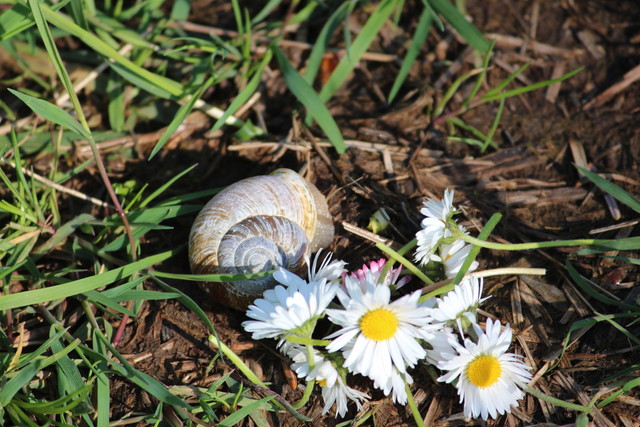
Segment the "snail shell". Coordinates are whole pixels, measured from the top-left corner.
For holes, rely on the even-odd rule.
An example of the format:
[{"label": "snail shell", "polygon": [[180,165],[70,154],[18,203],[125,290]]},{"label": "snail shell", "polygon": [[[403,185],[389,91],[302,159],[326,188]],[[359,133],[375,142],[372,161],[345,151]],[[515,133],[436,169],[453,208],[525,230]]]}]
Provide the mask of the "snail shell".
[{"label": "snail shell", "polygon": [[[305,266],[305,256],[329,245],[334,238],[334,227],[325,198],[314,185],[307,182],[295,172],[289,169],[278,169],[269,175],[252,177],[230,185],[212,198],[198,215],[191,229],[189,241],[189,258],[192,271],[197,274],[223,273],[228,274],[245,274],[266,271],[281,267],[299,273]],[[266,277],[226,283],[207,282],[202,284],[205,289],[216,301],[236,309],[244,309],[267,289],[275,287],[277,283],[270,274]]]}]

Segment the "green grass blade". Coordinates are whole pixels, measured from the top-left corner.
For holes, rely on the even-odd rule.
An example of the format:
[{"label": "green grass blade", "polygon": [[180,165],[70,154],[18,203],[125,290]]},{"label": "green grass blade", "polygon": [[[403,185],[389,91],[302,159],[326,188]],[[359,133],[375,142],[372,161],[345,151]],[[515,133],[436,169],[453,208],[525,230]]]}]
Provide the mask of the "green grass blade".
[{"label": "green grass blade", "polygon": [[585,67],[581,67],[572,71],[558,78],[536,83],[528,86],[501,93],[488,95],[484,95],[480,98],[483,102],[487,102],[510,97],[533,91],[538,89],[543,88],[555,83],[563,81],[573,76],[582,70]]},{"label": "green grass blade", "polygon": [[[11,9],[7,10],[0,15],[0,27],[2,31],[0,34],[0,41],[7,40],[31,27],[35,24],[31,10],[25,3],[16,2]],[[51,7],[53,11],[57,11],[69,3],[69,0],[64,0]]]},{"label": "green grass blade", "polygon": [[[126,214],[131,223],[133,236],[138,239],[151,230],[169,230],[171,227],[160,225],[162,221],[195,212],[199,211],[202,207],[193,205],[183,205],[179,206],[157,207],[146,209]],[[127,236],[120,235],[101,249],[106,252],[119,250],[126,246],[127,242]],[[106,221],[118,221],[118,218],[110,218]]]},{"label": "green grass blade", "polygon": [[185,294],[179,290],[171,286],[159,278],[157,272],[153,272],[151,275],[158,285],[160,286],[168,292],[181,295],[176,299],[186,307],[198,316],[201,320],[217,338],[217,333],[213,324],[206,314],[195,301]]},{"label": "green grass blade", "polygon": [[565,265],[570,275],[574,281],[585,293],[593,298],[606,304],[613,305],[626,310],[637,311],[640,307],[632,305],[623,303],[603,295],[597,292],[577,271],[569,261],[565,261]]},{"label": "green grass blade", "polygon": [[73,131],[83,138],[87,139],[91,138],[89,134],[79,122],[66,112],[55,105],[12,89],[8,89],[11,93],[17,97],[35,112],[50,121]]},{"label": "green grass blade", "polygon": [[255,17],[251,19],[251,25],[255,25],[259,23],[263,20],[270,14],[272,10],[278,6],[283,0],[269,0],[265,6],[261,9]]},{"label": "green grass blade", "polygon": [[243,90],[238,95],[226,110],[220,119],[218,119],[211,130],[213,132],[221,128],[228,118],[240,108],[251,96],[257,88],[261,80],[264,69],[272,58],[272,54],[271,51],[267,51],[250,80]]},{"label": "green grass blade", "polygon": [[83,0],[71,0],[70,3],[71,16],[76,24],[85,29],[88,29],[88,25],[87,18],[86,14],[90,13],[91,8],[85,6]]},{"label": "green grass blade", "polygon": [[489,62],[491,58],[491,54],[495,45],[495,40],[492,40],[487,51],[486,52],[483,59],[483,63],[481,68],[481,72],[476,80],[473,87],[471,91],[465,100],[462,105],[463,110],[467,108],[471,102],[475,97],[486,78],[486,73],[489,66]]},{"label": "green grass blade", "polygon": [[146,78],[125,65],[122,64],[109,62],[109,67],[123,78],[133,85],[151,94],[164,99],[175,99],[175,98],[171,91],[167,90],[162,86],[156,84],[150,81]]},{"label": "green grass blade", "polygon": [[591,247],[581,249],[575,253],[581,255],[588,255],[612,251],[634,251],[640,249],[640,236],[634,236],[636,237],[631,237],[604,243],[600,243]]},{"label": "green grass blade", "polygon": [[109,298],[116,298],[124,293],[129,290],[135,288],[148,278],[148,276],[140,276],[128,282],[118,286],[110,288],[100,292]]},{"label": "green grass blade", "polygon": [[[110,424],[110,407],[111,395],[109,375],[105,374],[108,370],[108,365],[104,360],[100,360],[95,364],[96,372],[96,387],[95,391],[97,412],[96,422],[97,427],[108,427]],[[96,352],[100,354],[108,354],[108,350],[102,340],[98,339],[94,330],[93,335],[93,346]]]},{"label": "green grass blade", "polygon": [[612,402],[618,398],[622,394],[626,393],[636,387],[640,387],[640,378],[635,378],[628,381],[618,390],[597,404],[597,408],[601,408]]},{"label": "green grass blade", "polygon": [[182,294],[174,292],[163,292],[147,290],[131,290],[122,294],[117,298],[115,298],[115,301],[121,302],[133,300],[135,301],[156,300],[176,299],[182,295]]},{"label": "green grass blade", "polygon": [[306,64],[306,68],[304,78],[310,85],[312,85],[320,68],[326,50],[334,33],[346,16],[346,14],[349,9],[349,2],[345,2],[338,7],[327,20],[318,36],[312,49]]},{"label": "green grass blade", "polygon": [[240,422],[252,412],[261,408],[265,404],[269,402],[275,398],[275,396],[268,396],[244,407],[240,409],[235,411],[231,414],[219,422],[221,423],[217,424],[222,427],[230,427],[238,425]]},{"label": "green grass blade", "polygon": [[118,132],[122,131],[124,129],[125,119],[125,107],[124,90],[122,78],[113,70],[108,74],[107,89],[107,96],[109,100],[108,105],[108,116],[110,128]]},{"label": "green grass blade", "polygon": [[80,124],[85,129],[84,136],[93,147],[93,138],[90,132],[90,129],[85,117],[83,111],[72,83],[64,65],[52,35],[48,24],[45,18],[42,7],[46,7],[38,0],[28,0],[37,28],[47,52],[56,70],[56,72],[72,103]]},{"label": "green grass blade", "polygon": [[[57,399],[51,401],[37,402],[29,402],[22,400],[18,394],[12,401],[15,405],[32,413],[42,415],[62,414],[72,410],[77,407],[80,403],[89,401],[87,398],[92,387],[92,383],[77,389]],[[78,412],[86,412],[82,407]]]},{"label": "green grass blade", "polygon": [[[609,256],[611,257],[606,257],[608,258],[620,260],[622,261],[636,265],[640,265],[640,259],[636,258],[625,257],[615,256]],[[2,277],[1,273],[0,275],[0,279]]]},{"label": "green grass blade", "polygon": [[103,309],[108,308],[114,311],[123,315],[127,315],[133,318],[137,317],[133,311],[129,310],[125,307],[121,306],[116,299],[112,299],[108,297],[102,293],[94,290],[90,290],[82,293],[91,303]]},{"label": "green grass blade", "polygon": [[[86,385],[82,375],[79,369],[69,356],[65,355],[59,359],[56,367],[57,369],[59,378],[64,378],[64,382],[60,381],[59,382],[58,386],[60,393],[63,397],[72,395],[83,388]],[[54,353],[59,353],[63,351],[64,347],[60,339],[55,339],[52,344],[51,348]],[[92,410],[92,406],[89,400],[86,399],[83,406],[85,410]],[[54,328],[52,327],[49,333],[53,336],[57,335]],[[60,389],[62,384],[64,384],[64,393]]]},{"label": "green grass blade", "polygon": [[56,233],[44,243],[36,248],[33,253],[35,255],[41,255],[48,252],[60,244],[69,236],[85,223],[95,220],[93,216],[86,214],[81,214],[56,229]]},{"label": "green grass blade", "polygon": [[191,4],[190,0],[176,0],[173,5],[171,11],[169,19],[172,21],[184,21],[188,19],[191,8]]},{"label": "green grass blade", "polygon": [[83,29],[68,19],[56,13],[46,6],[42,5],[42,11],[47,20],[53,25],[70,34],[76,37],[97,52],[111,59],[142,79],[157,87],[159,89],[170,94],[175,97],[182,97],[183,93],[182,86],[177,82],[149,71],[137,65],[123,56],[103,41],[96,36]]},{"label": "green grass blade", "polygon": [[178,180],[193,170],[198,164],[194,164],[183,171],[179,173],[161,186],[155,191],[141,202],[139,206],[140,209],[143,209],[156,198],[162,194],[172,185]]},{"label": "green grass blade", "polygon": [[444,18],[460,35],[472,47],[481,52],[486,52],[489,46],[488,42],[479,30],[472,24],[447,0],[428,0],[429,3],[435,11],[441,14]]},{"label": "green grass blade", "polygon": [[154,147],[148,159],[151,160],[164,145],[180,126],[192,110],[195,104],[206,90],[213,84],[215,77],[210,77],[206,82],[199,87],[179,109],[163,134]]},{"label": "green grass blade", "polygon": [[500,101],[499,108],[495,118],[493,122],[489,132],[486,137],[481,148],[481,152],[485,152],[490,144],[493,148],[498,148],[497,144],[493,141],[493,137],[497,129],[499,123],[501,119],[505,103],[505,99],[503,97]]},{"label": "green grass blade", "polygon": [[168,251],[159,254],[153,255],[125,266],[100,274],[88,277],[63,284],[35,290],[26,291],[19,293],[0,296],[0,311],[20,307],[32,305],[64,298],[76,295],[111,284],[123,278],[128,277],[138,271],[144,269],[161,262],[175,255],[175,251]]},{"label": "green grass blade", "polygon": [[270,271],[248,274],[187,274],[169,273],[158,271],[156,271],[152,274],[157,277],[190,281],[205,282],[230,282],[252,278],[256,278],[265,276],[274,273],[275,269]]},{"label": "green grass blade", "polygon": [[391,103],[395,98],[397,94],[409,73],[410,70],[427,38],[433,20],[433,16],[430,9],[425,7],[422,12],[420,17],[414,34],[409,48],[406,54],[388,97],[388,102]]},{"label": "green grass blade", "polygon": [[328,101],[344,82],[353,70],[363,54],[364,54],[378,34],[380,29],[396,7],[396,0],[383,0],[369,18],[362,28],[360,33],[356,38],[352,45],[348,48],[349,54],[344,57],[334,71],[329,79],[323,87],[320,93],[320,99],[324,102]]},{"label": "green grass blade", "polygon": [[272,46],[283,74],[283,77],[288,87],[294,95],[307,109],[312,117],[316,120],[318,124],[327,136],[339,154],[344,154],[346,151],[346,146],[342,135],[335,121],[319,96],[297,71],[291,65],[277,46]]},{"label": "green grass blade", "polygon": [[106,338],[99,329],[95,329],[96,336],[119,363],[107,358],[104,354],[95,352],[91,350],[84,350],[91,353],[96,360],[103,361],[109,364],[113,370],[125,378],[137,385],[160,401],[164,402],[179,408],[194,409],[187,402],[172,394],[158,381],[152,377],[134,368],[117,350]]},{"label": "green grass blade", "polygon": [[[178,205],[184,204],[186,202],[199,199],[207,199],[223,190],[223,187],[219,187],[217,188],[209,189],[186,194],[172,197],[162,201],[157,204],[156,207],[162,207]],[[201,208],[204,204],[204,203],[200,205]]]},{"label": "green grass blade", "polygon": [[499,84],[495,87],[486,92],[483,96],[489,96],[494,95],[499,93],[513,81],[516,77],[524,72],[531,64],[530,62],[522,65],[517,70],[512,73]]},{"label": "green grass blade", "polygon": [[475,69],[463,74],[459,77],[451,84],[447,90],[443,95],[441,100],[439,101],[434,110],[433,115],[434,118],[440,116],[448,103],[458,91],[461,85],[467,80],[473,76],[481,72],[481,70]]},{"label": "green grass blade", "polygon": [[0,391],[0,406],[6,407],[16,393],[30,381],[40,371],[53,363],[57,363],[60,359],[68,354],[80,344],[80,340],[76,340],[61,351],[54,354],[48,357],[36,359],[26,366],[21,369],[18,373],[5,383]]},{"label": "green grass blade", "polygon": [[602,190],[638,213],[640,213],[640,202],[635,198],[616,184],[601,177],[597,174],[590,171],[579,166],[574,163],[574,166]]}]

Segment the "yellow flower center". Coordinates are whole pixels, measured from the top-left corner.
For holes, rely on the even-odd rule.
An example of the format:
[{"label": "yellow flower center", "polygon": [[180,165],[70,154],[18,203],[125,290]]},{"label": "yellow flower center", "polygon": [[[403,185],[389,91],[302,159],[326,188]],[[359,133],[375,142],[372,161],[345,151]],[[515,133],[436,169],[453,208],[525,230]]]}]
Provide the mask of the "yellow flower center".
[{"label": "yellow flower center", "polygon": [[361,317],[359,324],[361,330],[365,337],[375,341],[384,341],[394,336],[399,323],[395,314],[387,309],[381,308],[370,311]]},{"label": "yellow flower center", "polygon": [[318,380],[318,384],[322,387],[326,387],[327,382],[326,379],[320,379],[322,380]]},{"label": "yellow flower center", "polygon": [[477,387],[482,388],[488,387],[494,384],[499,378],[501,374],[501,366],[499,361],[496,357],[489,355],[482,355],[473,360],[468,366],[466,370],[467,377],[471,383]]}]

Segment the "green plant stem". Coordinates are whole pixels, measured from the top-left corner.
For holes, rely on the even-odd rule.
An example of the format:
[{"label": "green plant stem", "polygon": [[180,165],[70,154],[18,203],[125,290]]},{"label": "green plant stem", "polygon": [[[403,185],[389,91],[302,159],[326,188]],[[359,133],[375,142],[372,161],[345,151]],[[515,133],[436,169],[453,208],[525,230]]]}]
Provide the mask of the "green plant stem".
[{"label": "green plant stem", "polygon": [[[379,281],[383,281],[387,276],[389,272],[393,267],[396,261],[397,260],[393,259],[388,260],[382,270],[380,276]],[[415,238],[412,240],[397,251],[397,253],[403,256],[417,245],[417,241]]]},{"label": "green plant stem", "polygon": [[556,406],[562,407],[574,411],[589,413],[592,408],[590,407],[572,403],[561,400],[543,393],[529,386],[526,386],[525,389],[526,392],[532,395]]},{"label": "green plant stem", "polygon": [[301,337],[293,335],[288,335],[285,337],[286,341],[298,344],[304,345],[321,346],[326,346],[328,345],[333,341],[329,340],[321,340]]},{"label": "green plant stem", "polygon": [[480,247],[491,249],[516,251],[558,247],[587,246],[610,243],[613,240],[589,239],[562,240],[542,242],[534,242],[514,244],[506,244],[484,241],[463,233],[458,230],[452,230],[454,233],[454,237]]},{"label": "green plant stem", "polygon": [[416,404],[410,388],[408,384],[407,384],[405,379],[405,390],[407,394],[407,400],[412,413],[414,419],[418,427],[424,427],[424,423],[422,417]]},{"label": "green plant stem", "polygon": [[391,257],[399,262],[421,280],[428,285],[432,285],[434,282],[430,279],[412,263],[397,252],[391,248],[387,246],[382,243],[377,243],[376,247]]},{"label": "green plant stem", "polygon": [[294,409],[298,409],[305,405],[308,401],[314,388],[315,384],[315,380],[311,380],[307,382],[305,390],[303,395],[299,401],[291,405]]},{"label": "green plant stem", "polygon": [[244,362],[227,346],[212,335],[209,335],[208,340],[214,347],[219,349],[242,373],[245,377],[253,383],[262,387],[268,390],[268,386],[258,378]]}]

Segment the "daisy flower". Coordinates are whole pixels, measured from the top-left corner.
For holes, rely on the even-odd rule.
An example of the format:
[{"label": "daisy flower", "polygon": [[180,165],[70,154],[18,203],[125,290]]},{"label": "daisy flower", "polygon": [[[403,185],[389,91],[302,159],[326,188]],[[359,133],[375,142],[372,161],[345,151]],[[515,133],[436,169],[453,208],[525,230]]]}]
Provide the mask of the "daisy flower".
[{"label": "daisy flower", "polygon": [[[439,246],[439,253],[442,264],[443,263],[445,275],[448,278],[454,278],[459,271],[466,258],[470,252],[473,246],[461,240],[457,240],[451,244],[443,244]],[[467,272],[471,272],[477,269],[479,263],[474,260],[467,271]]]},{"label": "daisy flower", "polygon": [[343,377],[335,366],[333,362],[323,357],[317,350],[313,349],[314,364],[312,368],[308,358],[309,354],[306,347],[294,343],[289,349],[288,353],[294,362],[291,367],[300,378],[304,378],[308,381],[314,380],[322,387],[322,394],[325,405],[323,408],[323,414],[327,413],[335,403],[336,405],[336,416],[344,417],[348,409],[348,400],[352,400],[356,403],[358,410],[362,409],[362,402],[369,399],[368,395],[357,390],[347,386]]},{"label": "daisy flower", "polygon": [[362,374],[382,384],[392,375],[394,366],[401,373],[406,373],[406,366],[413,366],[427,355],[419,340],[423,338],[431,320],[425,308],[418,303],[420,290],[390,302],[391,292],[389,286],[377,286],[376,282],[367,279],[364,290],[359,281],[346,277],[346,291],[338,290],[338,297],[344,309],[328,309],[327,314],[330,320],[343,328],[326,337],[333,340],[326,348],[330,352],[342,350],[345,361],[343,366],[352,372]]},{"label": "daisy flower", "polygon": [[374,381],[374,387],[382,390],[385,396],[392,394],[392,398],[394,402],[405,406],[407,402],[407,394],[405,384],[409,385],[413,384],[413,378],[407,373],[402,374],[393,368],[392,375],[382,381],[378,380]]},{"label": "daisy flower", "polygon": [[[338,287],[337,283],[330,283],[325,280],[309,283],[289,271],[281,268],[272,275],[279,282],[287,287],[279,285],[272,289],[265,291],[262,299],[256,299],[253,305],[249,306],[247,316],[253,319],[242,323],[246,331],[253,333],[252,339],[275,338],[290,332],[295,331],[304,326],[312,331],[316,321],[323,313],[336,294]],[[302,336],[308,335],[303,332]]]},{"label": "daisy flower", "polygon": [[394,286],[397,290],[412,280],[410,276],[399,277],[403,268],[399,267],[390,269],[390,270],[382,281],[380,281],[380,276],[384,267],[385,267],[387,260],[382,258],[377,261],[372,261],[368,266],[365,264],[355,272],[349,275],[350,278],[359,282],[363,288],[366,287],[366,283],[368,282],[380,284],[387,286]]},{"label": "daisy flower", "polygon": [[429,333],[426,339],[431,348],[426,350],[426,361],[435,366],[442,362],[450,360],[457,355],[456,351],[453,344],[458,342],[457,336],[452,333],[452,329],[445,325],[441,330]]},{"label": "daisy flower", "polygon": [[430,314],[435,322],[441,322],[451,326],[457,326],[458,331],[462,334],[470,325],[476,323],[476,312],[481,302],[485,301],[489,297],[481,298],[483,287],[483,279],[472,276],[462,280],[454,289],[441,298],[436,298],[436,308],[429,310]]},{"label": "daisy flower", "polygon": [[415,256],[415,260],[421,264],[425,264],[432,259],[436,248],[440,240],[451,235],[446,236],[447,226],[447,221],[455,214],[455,210],[452,205],[454,192],[449,189],[445,190],[443,201],[439,202],[432,199],[428,199],[420,213],[426,216],[421,223],[422,229],[416,233],[417,244],[417,248]]},{"label": "daisy flower", "polygon": [[503,414],[510,411],[510,406],[517,406],[517,401],[522,398],[524,394],[521,388],[525,387],[532,377],[529,366],[522,361],[520,355],[507,352],[512,339],[512,333],[508,324],[501,333],[500,322],[487,319],[486,334],[477,324],[473,325],[478,338],[477,344],[467,338],[463,344],[454,343],[457,355],[450,360],[439,362],[438,367],[449,372],[437,379],[440,381],[450,383],[457,379],[456,387],[460,398],[460,403],[464,403],[464,414],[468,417],[480,417],[485,420],[490,416],[495,419],[498,414]]},{"label": "daisy flower", "polygon": [[345,272],[346,261],[338,260],[331,260],[333,254],[330,252],[324,257],[323,261],[319,264],[319,260],[322,250],[318,250],[312,263],[307,256],[306,261],[308,268],[308,282],[319,282],[325,279],[329,282],[332,282],[340,279]]}]

